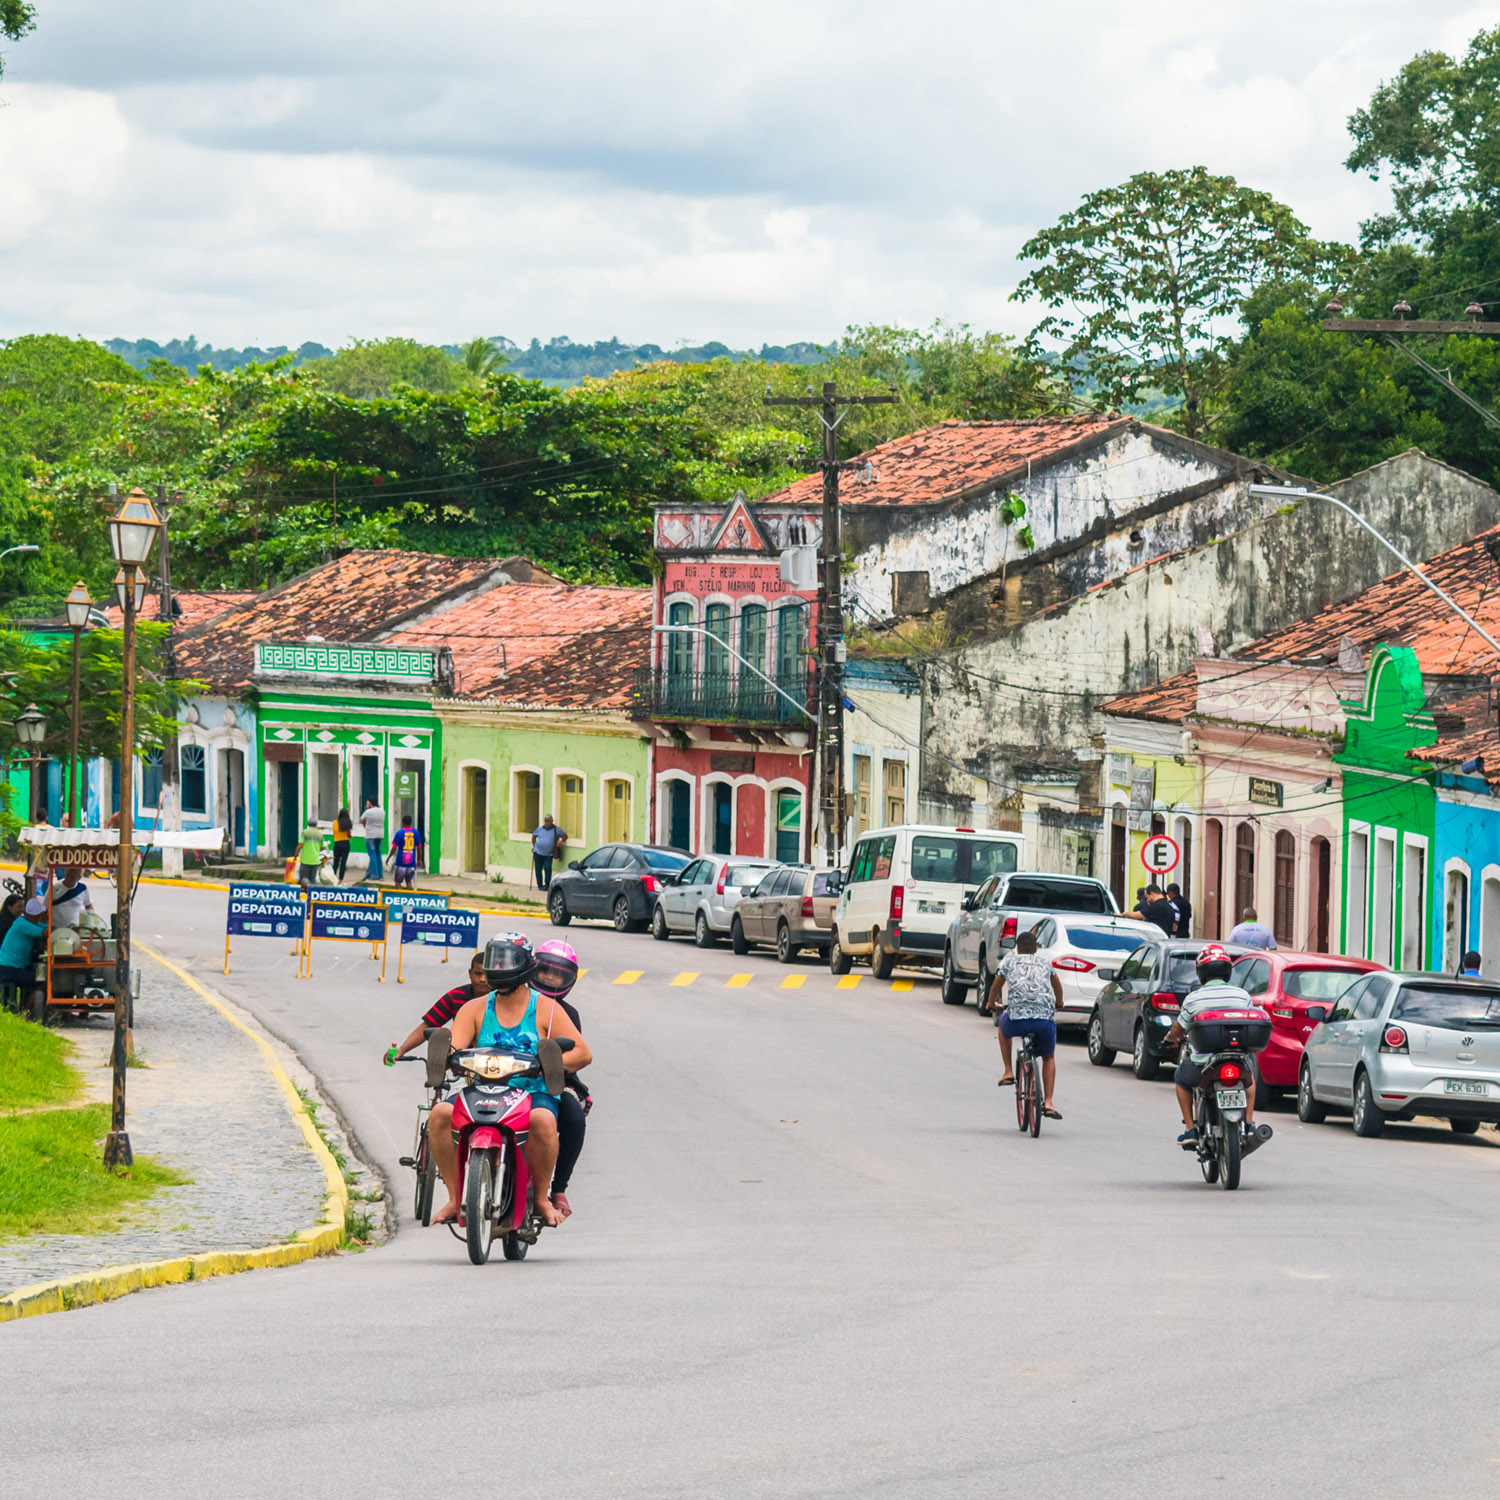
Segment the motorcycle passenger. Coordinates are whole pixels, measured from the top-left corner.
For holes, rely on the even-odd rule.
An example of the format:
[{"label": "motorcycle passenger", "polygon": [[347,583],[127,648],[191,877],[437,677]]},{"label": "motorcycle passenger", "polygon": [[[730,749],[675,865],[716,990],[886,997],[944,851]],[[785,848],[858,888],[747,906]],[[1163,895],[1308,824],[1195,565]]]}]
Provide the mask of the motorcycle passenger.
[{"label": "motorcycle passenger", "polygon": [[[1199,952],[1195,965],[1199,986],[1185,998],[1163,1045],[1169,1047],[1181,1041],[1186,1034],[1186,1023],[1201,1011],[1222,1006],[1256,1008],[1256,1002],[1245,989],[1229,984],[1233,961],[1227,950],[1217,943],[1210,943]],[[1212,1055],[1188,1052],[1178,1064],[1174,1077],[1177,1098],[1184,1128],[1177,1142],[1186,1145],[1198,1142],[1198,1135],[1192,1112],[1192,1092],[1201,1080],[1203,1068]],[[1253,1126],[1255,1087],[1247,1080],[1245,1118],[1246,1129]]]},{"label": "motorcycle passenger", "polygon": [[[990,1008],[1002,1007],[999,1023],[999,1039],[1005,1074],[998,1082],[1001,1087],[1014,1085],[1011,1041],[1016,1036],[1031,1035],[1036,1052],[1043,1058],[1044,1114],[1055,1121],[1062,1118],[1054,1106],[1056,1030],[1055,1009],[1062,999],[1061,983],[1046,957],[1037,954],[1037,942],[1034,930],[1018,934],[1015,947],[999,964],[987,1002]],[[1002,998],[1002,991],[1009,987],[1009,998]]]},{"label": "motorcycle passenger", "polygon": [[[511,932],[490,939],[482,959],[490,995],[465,1002],[450,1028],[453,1048],[501,1047],[518,1052],[535,1053],[539,1044],[538,995],[529,985],[537,969],[536,956],[525,936]],[[544,1225],[560,1225],[564,1216],[549,1198],[558,1152],[558,1104],[541,1077],[520,1077],[511,1082],[531,1095],[531,1115],[525,1154],[535,1190],[535,1208]],[[452,1103],[445,1101],[435,1104],[429,1118],[429,1144],[449,1194],[449,1201],[432,1221],[438,1223],[456,1220],[460,1189],[457,1179],[457,1151],[452,1135]],[[569,1038],[575,1043],[567,1063],[575,1072],[592,1061],[592,1052],[566,1013],[558,1015],[556,1001],[543,1028],[555,1039]]]}]

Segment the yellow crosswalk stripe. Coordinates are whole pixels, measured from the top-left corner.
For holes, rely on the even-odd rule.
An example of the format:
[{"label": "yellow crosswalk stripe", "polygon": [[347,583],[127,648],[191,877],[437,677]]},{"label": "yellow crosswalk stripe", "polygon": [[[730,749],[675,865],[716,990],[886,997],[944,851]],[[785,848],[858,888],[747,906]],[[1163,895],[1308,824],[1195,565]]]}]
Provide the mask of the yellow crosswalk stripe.
[{"label": "yellow crosswalk stripe", "polygon": [[795,989],[800,988],[805,984],[807,976],[804,974],[792,974],[784,978],[781,982],[780,987],[783,988]]},{"label": "yellow crosswalk stripe", "polygon": [[670,981],[672,987],[685,987],[690,985],[700,976],[699,972],[681,972]]},{"label": "yellow crosswalk stripe", "polygon": [[752,977],[751,973],[737,973],[730,975],[726,981],[726,987],[743,987],[747,985]]},{"label": "yellow crosswalk stripe", "polygon": [[907,979],[900,979],[892,982],[891,989],[894,991],[909,991],[913,989],[914,985],[914,981]]},{"label": "yellow crosswalk stripe", "polygon": [[836,987],[840,989],[852,989],[858,986],[863,976],[850,974],[839,978]]},{"label": "yellow crosswalk stripe", "polygon": [[643,971],[634,970],[621,972],[612,982],[617,985],[628,984],[634,984],[642,975]]}]

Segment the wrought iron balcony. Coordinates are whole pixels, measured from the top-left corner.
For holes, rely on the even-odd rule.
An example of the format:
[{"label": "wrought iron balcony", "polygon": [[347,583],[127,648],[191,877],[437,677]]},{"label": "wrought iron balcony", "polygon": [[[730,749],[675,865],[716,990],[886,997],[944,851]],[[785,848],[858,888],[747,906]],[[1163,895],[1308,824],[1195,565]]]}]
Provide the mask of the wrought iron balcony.
[{"label": "wrought iron balcony", "polygon": [[814,717],[795,708],[783,693],[800,705],[810,702],[811,679],[805,670],[789,676],[773,675],[774,686],[746,671],[732,677],[726,674],[643,669],[637,673],[632,694],[640,712],[651,717],[700,721],[778,724],[806,727]]}]

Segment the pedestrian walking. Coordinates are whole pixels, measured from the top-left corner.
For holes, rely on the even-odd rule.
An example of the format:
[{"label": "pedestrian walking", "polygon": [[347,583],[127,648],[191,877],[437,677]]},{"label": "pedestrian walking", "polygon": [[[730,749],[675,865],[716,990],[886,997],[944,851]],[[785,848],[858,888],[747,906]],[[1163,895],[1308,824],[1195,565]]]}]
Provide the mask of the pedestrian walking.
[{"label": "pedestrian walking", "polygon": [[385,815],[375,798],[367,798],[360,821],[368,854],[367,880],[378,880],[383,873],[383,844]]},{"label": "pedestrian walking", "polygon": [[1242,912],[1242,920],[1232,930],[1228,939],[1232,943],[1254,947],[1274,952],[1278,946],[1272,931],[1258,921],[1256,910],[1252,907],[1245,907]]},{"label": "pedestrian walking", "polygon": [[342,806],[334,819],[332,834],[332,867],[336,883],[342,884],[348,861],[353,824],[348,806]]},{"label": "pedestrian walking", "polygon": [[298,883],[305,890],[310,890],[317,880],[322,853],[322,831],[316,820],[308,819],[302,831],[300,838]]},{"label": "pedestrian walking", "polygon": [[1174,882],[1168,885],[1166,889],[1167,898],[1177,914],[1177,925],[1174,935],[1181,938],[1191,938],[1192,908],[1191,904],[1178,883]]},{"label": "pedestrian walking", "polygon": [[557,826],[551,814],[545,814],[541,825],[532,832],[532,850],[535,881],[539,890],[546,892],[550,887],[553,859],[559,855],[568,838],[566,831]]},{"label": "pedestrian walking", "polygon": [[403,815],[401,828],[392,840],[393,870],[396,886],[414,890],[414,879],[424,840],[421,830],[414,827],[411,815]]}]

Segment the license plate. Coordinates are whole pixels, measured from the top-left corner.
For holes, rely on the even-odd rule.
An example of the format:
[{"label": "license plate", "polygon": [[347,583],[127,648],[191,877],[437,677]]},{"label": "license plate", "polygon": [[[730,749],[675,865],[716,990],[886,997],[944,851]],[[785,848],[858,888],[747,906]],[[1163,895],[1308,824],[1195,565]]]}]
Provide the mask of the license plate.
[{"label": "license plate", "polygon": [[933,915],[940,915],[946,912],[946,903],[922,900],[917,903],[920,914]]},{"label": "license plate", "polygon": [[1477,1081],[1459,1080],[1445,1080],[1445,1092],[1450,1094],[1478,1096],[1482,1097],[1487,1094],[1486,1084]]},{"label": "license plate", "polygon": [[1247,1090],[1218,1089],[1217,1094],[1217,1102],[1220,1110],[1233,1109],[1244,1109],[1247,1105]]}]

